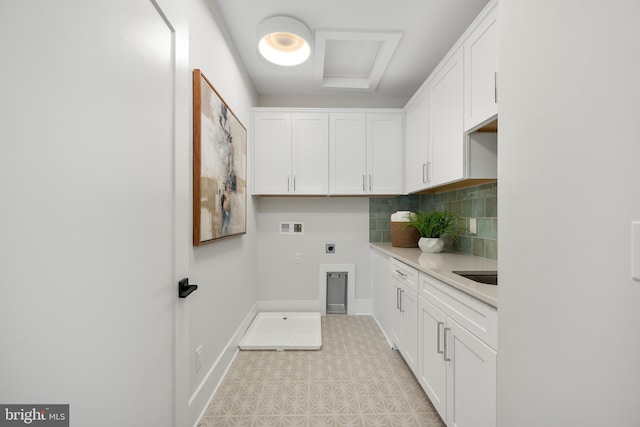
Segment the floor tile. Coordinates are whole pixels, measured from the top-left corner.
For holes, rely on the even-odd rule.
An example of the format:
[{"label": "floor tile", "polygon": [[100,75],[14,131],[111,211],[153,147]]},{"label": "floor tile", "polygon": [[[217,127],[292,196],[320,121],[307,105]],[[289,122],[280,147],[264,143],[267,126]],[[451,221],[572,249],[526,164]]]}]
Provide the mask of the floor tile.
[{"label": "floor tile", "polygon": [[399,353],[391,349],[375,321],[369,316],[328,315],[322,317],[323,348],[318,351],[240,351],[200,421],[201,427],[222,426],[334,426],[338,427],[401,426],[445,427],[435,409]]}]

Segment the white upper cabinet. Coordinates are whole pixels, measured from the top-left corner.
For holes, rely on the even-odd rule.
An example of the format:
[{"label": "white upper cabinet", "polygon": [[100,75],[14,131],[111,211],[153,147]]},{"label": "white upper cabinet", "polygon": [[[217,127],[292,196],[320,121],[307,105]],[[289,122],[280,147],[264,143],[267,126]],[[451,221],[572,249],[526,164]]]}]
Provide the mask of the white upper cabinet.
[{"label": "white upper cabinet", "polygon": [[288,194],[291,183],[291,159],[292,143],[291,114],[279,112],[255,112],[253,118],[253,126],[254,156],[255,160],[254,169],[254,194]]},{"label": "white upper cabinet", "polygon": [[307,195],[323,195],[328,194],[328,113],[293,113],[292,118],[292,193]]},{"label": "white upper cabinet", "polygon": [[329,185],[331,194],[343,195],[366,194],[367,190],[366,184],[367,162],[366,113],[330,113],[330,172]]},{"label": "white upper cabinet", "polygon": [[330,170],[329,191],[331,195],[389,195],[403,193],[403,116],[401,112],[338,112],[330,114]]},{"label": "white upper cabinet", "polygon": [[405,112],[405,191],[409,193],[423,190],[429,186],[430,172],[429,143],[428,122],[429,118],[428,101],[428,92],[426,88],[421,88],[407,105]]},{"label": "white upper cabinet", "polygon": [[463,50],[459,49],[439,66],[429,85],[429,138],[432,168],[430,186],[435,186],[463,179],[465,170],[464,153],[465,135],[463,129]]},{"label": "white upper cabinet", "polygon": [[498,40],[497,3],[493,2],[484,12],[485,16],[472,29],[464,44],[465,104],[464,126],[466,131],[471,131],[491,120],[498,114],[497,93],[498,51]]},{"label": "white upper cabinet", "polygon": [[254,181],[254,195],[386,195],[403,194],[403,111],[398,109],[379,110],[353,109],[328,110],[280,109],[258,108],[253,113]]},{"label": "white upper cabinet", "polygon": [[254,126],[253,131],[255,159],[254,164],[254,194],[277,195],[326,195],[328,191],[328,113],[297,113],[273,111],[254,112],[253,122]]},{"label": "white upper cabinet", "polygon": [[403,194],[403,113],[367,113],[367,182],[368,194],[381,195]]},{"label": "white upper cabinet", "polygon": [[406,106],[405,193],[412,193],[466,180],[492,180],[497,178],[497,132],[481,134],[473,132],[497,117],[497,67],[498,63],[497,0],[492,0],[451,49]]}]

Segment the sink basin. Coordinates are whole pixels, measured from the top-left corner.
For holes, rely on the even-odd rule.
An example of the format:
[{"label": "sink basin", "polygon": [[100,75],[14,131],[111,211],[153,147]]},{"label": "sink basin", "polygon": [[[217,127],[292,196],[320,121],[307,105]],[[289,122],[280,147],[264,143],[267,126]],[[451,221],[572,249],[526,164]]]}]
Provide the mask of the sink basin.
[{"label": "sink basin", "polygon": [[490,285],[498,285],[498,275],[497,271],[452,271],[453,273],[471,280],[477,282]]}]

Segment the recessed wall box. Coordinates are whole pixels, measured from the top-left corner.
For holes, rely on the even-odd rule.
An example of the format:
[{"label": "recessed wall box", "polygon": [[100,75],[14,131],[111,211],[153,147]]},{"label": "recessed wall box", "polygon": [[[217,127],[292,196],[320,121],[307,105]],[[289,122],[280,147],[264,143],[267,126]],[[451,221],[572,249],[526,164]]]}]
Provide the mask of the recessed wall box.
[{"label": "recessed wall box", "polygon": [[299,221],[281,221],[279,229],[280,234],[304,234],[304,223]]}]

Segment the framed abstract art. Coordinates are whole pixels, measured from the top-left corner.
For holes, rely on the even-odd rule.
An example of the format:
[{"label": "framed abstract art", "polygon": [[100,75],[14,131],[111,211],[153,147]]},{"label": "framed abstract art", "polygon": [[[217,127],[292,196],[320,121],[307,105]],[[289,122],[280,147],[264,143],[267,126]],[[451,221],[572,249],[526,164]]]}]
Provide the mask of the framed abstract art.
[{"label": "framed abstract art", "polygon": [[245,128],[209,81],[198,68],[193,73],[193,241],[193,245],[197,246],[246,233],[247,185],[247,133]]}]

